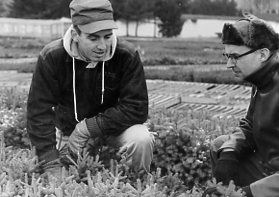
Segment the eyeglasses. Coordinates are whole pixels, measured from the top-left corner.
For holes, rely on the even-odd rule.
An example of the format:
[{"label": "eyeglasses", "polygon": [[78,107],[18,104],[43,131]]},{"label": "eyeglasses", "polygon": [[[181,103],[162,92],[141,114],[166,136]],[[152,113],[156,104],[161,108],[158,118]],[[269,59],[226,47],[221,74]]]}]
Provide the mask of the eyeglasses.
[{"label": "eyeglasses", "polygon": [[224,56],[228,59],[232,59],[230,60],[234,63],[232,64],[236,64],[238,59],[242,57],[250,54],[258,50],[259,49],[253,49],[249,51],[239,55],[234,53],[233,54],[223,53],[223,57]]}]

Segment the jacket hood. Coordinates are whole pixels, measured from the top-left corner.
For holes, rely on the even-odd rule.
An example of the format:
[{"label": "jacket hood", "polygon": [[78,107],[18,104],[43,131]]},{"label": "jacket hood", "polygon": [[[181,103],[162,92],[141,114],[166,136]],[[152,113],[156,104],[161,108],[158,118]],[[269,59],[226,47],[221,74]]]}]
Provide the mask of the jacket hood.
[{"label": "jacket hood", "polygon": [[113,56],[115,52],[117,43],[117,40],[115,34],[112,35],[112,43],[110,49],[111,50],[107,50],[107,53],[102,60],[98,61],[94,61],[89,59],[89,58],[82,56],[79,52],[77,43],[73,41],[72,35],[71,32],[73,28],[72,24],[66,32],[63,38],[63,46],[67,53],[72,57],[73,61],[73,86],[74,104],[73,102],[74,108],[75,118],[77,122],[79,122],[77,110],[76,89],[76,84],[75,63],[75,59],[78,59],[89,63],[86,67],[87,68],[95,68],[98,62],[102,62],[102,80],[101,99],[101,103],[102,105],[104,101],[105,83],[105,76],[104,78],[105,73],[104,68],[105,70],[105,61],[106,61],[110,60]]},{"label": "jacket hood", "polygon": [[[90,60],[89,58],[83,56],[79,53],[78,46],[76,42],[74,42],[72,37],[71,32],[73,28],[73,25],[71,25],[66,32],[63,38],[63,46],[67,53],[72,57],[89,63],[90,64],[86,67],[89,68],[94,68],[97,64],[99,61]],[[110,60],[113,56],[114,55],[117,43],[117,39],[115,34],[113,32],[112,38],[112,42],[111,49],[107,51],[107,53],[103,59],[100,61],[106,61]]]}]

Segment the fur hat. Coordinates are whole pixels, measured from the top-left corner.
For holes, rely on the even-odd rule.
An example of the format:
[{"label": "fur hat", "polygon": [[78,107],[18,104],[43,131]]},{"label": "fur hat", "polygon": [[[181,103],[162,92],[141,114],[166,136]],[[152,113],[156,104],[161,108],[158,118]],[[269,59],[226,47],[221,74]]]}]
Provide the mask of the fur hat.
[{"label": "fur hat", "polygon": [[233,24],[229,23],[225,23],[222,32],[222,43],[225,44],[240,45],[244,45],[252,49],[256,49],[267,48],[271,50],[277,50],[279,47],[279,36],[270,25],[268,25],[266,21],[260,19],[255,16],[248,13],[243,14],[244,17]]}]

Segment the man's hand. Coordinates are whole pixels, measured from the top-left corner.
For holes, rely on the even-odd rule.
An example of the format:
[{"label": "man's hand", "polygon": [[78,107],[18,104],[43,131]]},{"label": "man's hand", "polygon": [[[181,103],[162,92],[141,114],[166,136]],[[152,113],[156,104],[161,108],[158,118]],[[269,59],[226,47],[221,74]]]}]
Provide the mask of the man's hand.
[{"label": "man's hand", "polygon": [[220,157],[217,162],[216,165],[215,170],[214,168],[213,174],[217,181],[217,182],[221,182],[225,185],[228,185],[231,179],[232,181],[233,179],[235,186],[236,184],[237,186],[239,177],[238,172],[238,167],[239,163],[235,152],[233,151],[227,151],[225,152],[221,152]]},{"label": "man's hand", "polygon": [[90,136],[89,130],[88,130],[85,119],[83,120],[77,124],[73,132],[72,133],[69,138],[68,145],[70,149],[73,153],[77,155],[82,152],[83,148],[85,148],[86,145],[88,140],[89,140]]}]

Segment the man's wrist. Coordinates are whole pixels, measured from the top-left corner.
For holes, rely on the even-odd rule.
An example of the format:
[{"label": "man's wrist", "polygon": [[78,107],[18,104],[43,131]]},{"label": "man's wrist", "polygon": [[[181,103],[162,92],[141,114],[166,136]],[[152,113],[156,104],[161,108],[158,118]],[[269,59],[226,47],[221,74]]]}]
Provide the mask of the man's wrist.
[{"label": "man's wrist", "polygon": [[98,125],[96,118],[97,117],[95,117],[91,118],[85,119],[86,124],[88,129],[91,136],[92,137],[101,137],[103,135],[101,130]]},{"label": "man's wrist", "polygon": [[224,152],[221,152],[220,155],[219,160],[222,160],[235,161],[237,162],[238,161],[236,153],[233,151],[228,151]]}]

